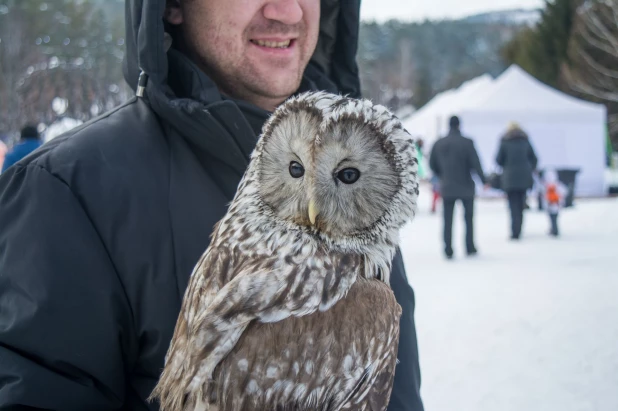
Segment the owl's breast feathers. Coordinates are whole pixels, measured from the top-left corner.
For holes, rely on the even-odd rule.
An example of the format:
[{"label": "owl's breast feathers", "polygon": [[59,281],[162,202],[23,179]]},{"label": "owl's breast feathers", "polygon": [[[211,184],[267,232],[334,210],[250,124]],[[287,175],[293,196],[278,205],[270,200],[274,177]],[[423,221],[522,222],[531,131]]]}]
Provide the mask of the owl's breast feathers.
[{"label": "owl's breast feathers", "polygon": [[362,275],[364,256],[351,254],[327,254],[308,246],[286,253],[264,254],[213,247],[206,252],[192,276],[162,375],[153,395],[160,400],[162,410],[193,410],[196,404],[209,401],[223,410],[281,409],[316,410],[356,409],[379,410],[386,407],[394,373],[398,339],[400,309],[389,287],[378,280],[367,280]]}]

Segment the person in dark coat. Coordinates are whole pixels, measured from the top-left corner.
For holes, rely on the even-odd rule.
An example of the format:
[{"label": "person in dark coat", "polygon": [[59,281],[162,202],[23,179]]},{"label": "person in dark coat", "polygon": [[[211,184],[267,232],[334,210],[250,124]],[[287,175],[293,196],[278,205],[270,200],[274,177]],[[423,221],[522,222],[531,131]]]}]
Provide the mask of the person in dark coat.
[{"label": "person in dark coat", "polygon": [[450,130],[447,136],[438,140],[434,145],[430,157],[430,168],[439,179],[441,195],[443,199],[444,221],[444,249],[446,257],[450,259],[453,255],[452,240],[452,226],[454,207],[458,200],[463,203],[466,227],[466,251],[469,256],[477,255],[477,251],[474,241],[473,219],[474,213],[475,184],[472,178],[472,172],[476,173],[484,184],[487,184],[473,140],[462,136],[460,129],[460,119],[456,116],[452,116],[449,121]]},{"label": "person in dark coat", "polygon": [[[123,70],[128,83],[137,90],[137,96],[116,109],[53,140],[0,175],[0,410],[158,410],[158,405],[147,401],[160,375],[192,269],[208,245],[214,224],[223,217],[246,168],[261,128],[274,107],[296,91],[322,90],[360,97],[360,85],[355,58],[358,40],[360,1],[323,1],[321,18],[317,13],[318,0],[277,2],[270,0],[250,2],[231,0],[186,1],[169,0],[128,0],[126,4],[127,52]],[[414,317],[414,294],[406,279],[401,253],[396,254],[391,275],[391,287],[403,310],[397,367],[389,411],[421,411],[420,375]],[[265,38],[291,45],[291,50],[269,50]],[[319,34],[317,48],[310,38]]]},{"label": "person in dark coat", "polygon": [[4,162],[2,165],[2,173],[4,171],[40,147],[42,143],[40,139],[39,132],[35,126],[28,125],[21,130],[20,141],[16,144],[13,147],[5,156]]},{"label": "person in dark coat", "polygon": [[523,213],[526,202],[526,192],[533,187],[534,182],[533,177],[533,173],[537,166],[537,157],[527,135],[520,127],[517,123],[511,123],[506,133],[502,136],[499,150],[496,159],[497,164],[502,167],[501,187],[507,194],[508,202],[510,210],[511,222],[511,239],[518,240],[521,236],[523,221]]}]

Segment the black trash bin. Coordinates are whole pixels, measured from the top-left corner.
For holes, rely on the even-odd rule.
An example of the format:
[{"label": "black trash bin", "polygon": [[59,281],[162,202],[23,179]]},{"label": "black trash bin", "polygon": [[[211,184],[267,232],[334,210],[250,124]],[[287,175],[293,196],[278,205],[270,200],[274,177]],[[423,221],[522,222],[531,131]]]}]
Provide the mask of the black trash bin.
[{"label": "black trash bin", "polygon": [[[576,176],[580,169],[569,169],[563,168],[561,169],[555,169],[558,176],[559,181],[563,183],[568,189],[566,197],[564,207],[572,207],[574,202],[576,180]],[[546,170],[541,170],[540,173],[541,178],[543,178],[544,172]]]}]

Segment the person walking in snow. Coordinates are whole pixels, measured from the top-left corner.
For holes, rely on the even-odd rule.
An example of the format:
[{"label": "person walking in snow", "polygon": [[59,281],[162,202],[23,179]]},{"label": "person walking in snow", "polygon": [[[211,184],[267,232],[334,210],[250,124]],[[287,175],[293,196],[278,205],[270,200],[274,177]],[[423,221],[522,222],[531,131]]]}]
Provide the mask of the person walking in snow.
[{"label": "person walking in snow", "polygon": [[564,206],[564,201],[568,191],[567,187],[559,181],[557,172],[552,169],[544,170],[543,177],[543,191],[544,207],[548,213],[550,221],[550,229],[549,233],[551,236],[558,237],[559,235],[558,218],[560,209]]},{"label": "person walking in snow", "polygon": [[496,159],[497,164],[502,167],[503,171],[501,179],[501,187],[507,194],[511,220],[511,240],[518,240],[521,236],[523,221],[523,213],[526,202],[526,193],[533,185],[533,173],[537,166],[538,159],[526,133],[522,130],[518,124],[513,122],[509,126],[506,133],[502,136],[499,150]]},{"label": "person walking in snow", "polygon": [[425,180],[426,178],[425,166],[424,161],[425,154],[423,149],[424,147],[424,141],[420,138],[416,140],[415,144],[417,152],[418,166],[418,168],[417,172],[419,180]]},{"label": "person walking in snow", "polygon": [[438,202],[440,198],[440,185],[439,178],[434,174],[432,176],[430,180],[432,188],[432,195],[431,212],[436,214]]},{"label": "person walking in snow", "polygon": [[458,200],[463,203],[466,226],[466,250],[468,255],[472,256],[478,254],[474,243],[473,224],[473,216],[475,192],[475,184],[470,173],[475,172],[486,186],[487,182],[483,172],[477,152],[471,139],[462,136],[460,129],[460,119],[456,116],[452,116],[449,121],[450,130],[447,136],[440,139],[434,144],[430,157],[430,168],[440,181],[440,193],[443,199],[444,225],[444,250],[446,258],[451,259],[453,255],[452,242],[452,229],[454,206]]}]

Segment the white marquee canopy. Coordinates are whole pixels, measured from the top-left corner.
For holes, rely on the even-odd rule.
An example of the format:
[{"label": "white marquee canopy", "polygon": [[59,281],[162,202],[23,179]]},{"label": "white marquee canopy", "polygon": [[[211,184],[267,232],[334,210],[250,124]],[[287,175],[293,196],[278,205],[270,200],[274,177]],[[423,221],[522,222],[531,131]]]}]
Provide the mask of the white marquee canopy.
[{"label": "white marquee canopy", "polygon": [[489,93],[481,100],[467,105],[460,113],[463,133],[473,138],[485,170],[490,171],[494,166],[494,161],[499,145],[499,138],[504,132],[509,122],[515,121],[527,132],[539,159],[539,168],[564,168],[579,169],[576,186],[576,194],[582,196],[600,196],[605,194],[604,180],[605,162],[606,110],[605,106],[581,100],[558,91],[538,81],[515,64],[494,81]]},{"label": "white marquee canopy", "polygon": [[599,196],[605,194],[604,180],[605,160],[606,114],[605,106],[580,100],[556,90],[538,81],[518,66],[513,65],[494,81],[488,74],[465,83],[457,89],[443,92],[404,122],[406,129],[416,138],[422,138],[429,149],[437,138],[446,134],[448,120],[451,115],[460,115],[463,134],[473,139],[486,174],[495,169],[495,158],[501,137],[510,122],[516,121],[528,134],[539,158],[539,168],[570,168],[579,169],[576,186],[576,194],[582,196]]}]

